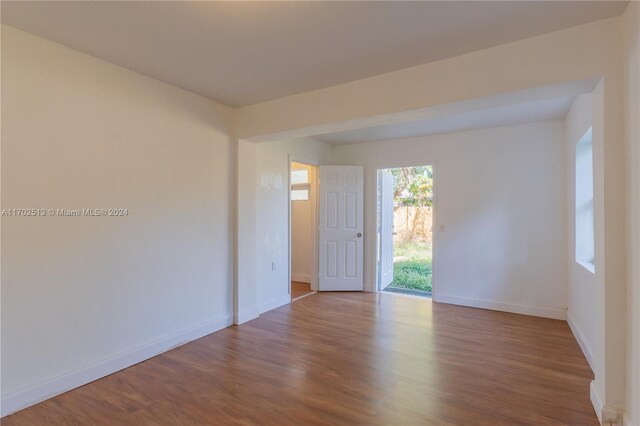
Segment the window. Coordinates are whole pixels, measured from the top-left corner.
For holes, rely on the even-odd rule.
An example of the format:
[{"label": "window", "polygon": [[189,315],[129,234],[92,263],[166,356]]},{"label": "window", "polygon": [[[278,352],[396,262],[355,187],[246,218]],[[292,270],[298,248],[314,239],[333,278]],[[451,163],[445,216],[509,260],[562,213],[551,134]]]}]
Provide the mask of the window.
[{"label": "window", "polygon": [[292,186],[295,185],[304,184],[309,183],[308,169],[301,169],[299,170],[292,170],[291,175],[291,182]]},{"label": "window", "polygon": [[308,169],[300,169],[296,170],[291,170],[291,201],[305,201],[309,200],[309,192],[310,186],[309,177],[309,173]]},{"label": "window", "polygon": [[576,144],[575,159],[575,229],[576,261],[591,272],[595,272],[595,249],[594,226],[594,189],[593,162],[592,129],[590,128]]},{"label": "window", "polygon": [[307,189],[293,189],[291,192],[291,200],[294,201],[307,201],[309,198],[309,190]]}]

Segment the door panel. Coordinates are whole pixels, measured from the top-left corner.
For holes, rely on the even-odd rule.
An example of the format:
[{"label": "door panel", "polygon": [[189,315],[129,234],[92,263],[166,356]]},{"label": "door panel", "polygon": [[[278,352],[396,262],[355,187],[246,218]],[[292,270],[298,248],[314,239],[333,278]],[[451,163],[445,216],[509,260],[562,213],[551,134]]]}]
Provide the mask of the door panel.
[{"label": "door panel", "polygon": [[363,177],[363,168],[358,166],[319,166],[319,291],[363,291],[363,196],[364,192]]},{"label": "door panel", "polygon": [[383,289],[393,281],[393,258],[394,242],[393,238],[394,214],[394,177],[390,171],[381,169],[379,178],[380,186],[380,226],[379,230],[380,234],[380,289]]}]

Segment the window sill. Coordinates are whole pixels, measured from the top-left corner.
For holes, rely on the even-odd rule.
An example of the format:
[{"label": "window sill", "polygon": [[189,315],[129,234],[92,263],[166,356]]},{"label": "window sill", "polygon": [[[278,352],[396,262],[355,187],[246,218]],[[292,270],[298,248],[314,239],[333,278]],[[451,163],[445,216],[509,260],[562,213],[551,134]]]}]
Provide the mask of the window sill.
[{"label": "window sill", "polygon": [[577,263],[590,272],[595,275],[595,264],[593,263],[582,261],[578,261],[577,259],[576,263]]}]

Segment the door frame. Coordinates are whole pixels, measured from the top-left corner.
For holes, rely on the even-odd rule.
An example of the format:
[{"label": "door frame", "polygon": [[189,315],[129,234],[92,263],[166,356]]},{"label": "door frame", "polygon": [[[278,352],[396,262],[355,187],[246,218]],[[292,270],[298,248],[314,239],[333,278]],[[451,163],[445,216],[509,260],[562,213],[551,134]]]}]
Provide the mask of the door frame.
[{"label": "door frame", "polygon": [[432,220],[432,300],[436,293],[437,269],[436,265],[437,251],[437,236],[440,231],[437,219],[437,189],[438,185],[437,172],[437,161],[415,161],[417,162],[403,163],[400,165],[392,165],[380,164],[373,166],[375,174],[375,233],[376,237],[375,242],[375,261],[373,265],[373,275],[375,278],[375,291],[378,292],[382,291],[381,286],[381,266],[378,260],[378,251],[380,250],[381,238],[378,226],[380,212],[378,208],[379,200],[380,171],[397,168],[410,167],[431,166],[433,175]]},{"label": "door frame", "polygon": [[318,291],[318,192],[318,167],[321,165],[319,161],[290,154],[288,156],[287,195],[288,209],[287,207],[288,221],[288,288],[290,299],[292,294],[291,288],[292,274],[292,226],[291,175],[293,162],[299,163],[314,167],[313,177],[313,181],[310,187],[310,200],[312,208],[311,219],[312,232],[311,233],[311,255],[310,286],[312,291]]}]

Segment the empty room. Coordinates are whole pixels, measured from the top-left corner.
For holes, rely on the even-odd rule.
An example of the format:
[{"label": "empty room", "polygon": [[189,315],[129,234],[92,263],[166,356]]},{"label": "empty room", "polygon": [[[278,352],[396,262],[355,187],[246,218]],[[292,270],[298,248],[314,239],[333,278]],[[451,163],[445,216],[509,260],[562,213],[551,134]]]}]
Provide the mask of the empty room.
[{"label": "empty room", "polygon": [[595,425],[640,426],[640,1],[0,1],[0,53],[0,212],[0,424],[9,425]]}]

